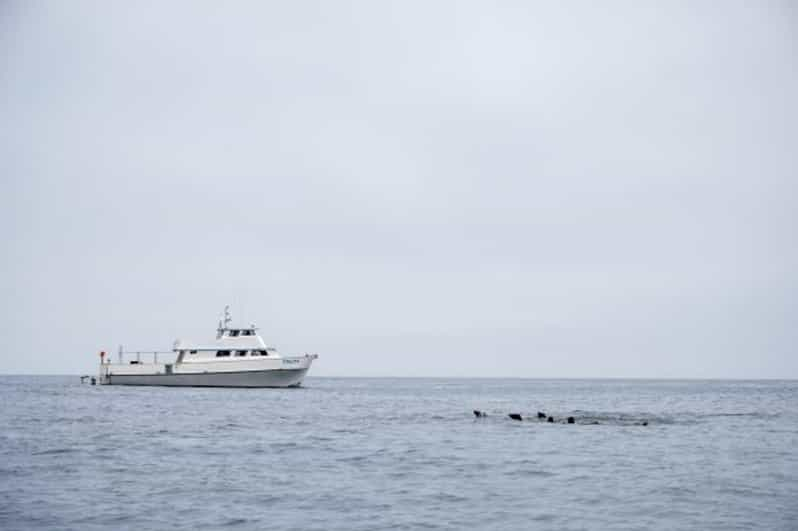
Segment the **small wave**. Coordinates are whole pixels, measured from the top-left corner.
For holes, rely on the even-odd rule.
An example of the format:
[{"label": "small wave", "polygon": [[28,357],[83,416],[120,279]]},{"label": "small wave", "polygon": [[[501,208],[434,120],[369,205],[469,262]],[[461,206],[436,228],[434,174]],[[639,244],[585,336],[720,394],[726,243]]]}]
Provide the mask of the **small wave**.
[{"label": "small wave", "polygon": [[15,467],[17,468],[0,468],[0,478],[10,477],[15,476],[23,476],[30,472],[24,472],[21,468]]},{"label": "small wave", "polygon": [[274,443],[270,445],[272,449],[277,450],[294,449],[299,447],[299,444],[295,442],[281,442],[283,443],[277,442],[279,443]]},{"label": "small wave", "polygon": [[361,455],[356,455],[358,456],[353,456],[343,457],[339,459],[338,460],[338,461],[348,463],[357,463],[362,462],[368,459],[367,456]]},{"label": "small wave", "polygon": [[468,500],[468,498],[463,496],[453,494],[444,492],[440,493],[436,493],[432,498],[438,501],[450,503],[455,502],[463,502]]},{"label": "small wave", "polygon": [[313,442],[331,442],[335,440],[334,438],[330,437],[323,436],[317,435],[312,435],[307,438],[308,441]]},{"label": "small wave", "polygon": [[678,419],[672,416],[660,415],[644,412],[617,412],[575,410],[571,412],[565,413],[560,416],[555,415],[556,421],[561,423],[566,422],[567,417],[574,417],[575,424],[590,425],[631,426],[663,424],[664,425],[682,423],[694,423],[693,420],[686,418]]},{"label": "small wave", "polygon": [[556,475],[556,473],[544,470],[519,468],[520,469],[509,471],[504,475],[511,476],[540,477],[552,477]]},{"label": "small wave", "polygon": [[774,418],[780,416],[776,413],[750,412],[734,412],[726,413],[723,412],[719,413],[709,413],[698,416],[701,418],[724,417],[741,417],[764,418]]},{"label": "small wave", "polygon": [[50,449],[31,453],[34,455],[39,456],[44,455],[57,455],[61,454],[74,453],[79,451],[74,448],[56,448],[54,449]]},{"label": "small wave", "polygon": [[249,522],[250,521],[244,518],[233,518],[223,523],[222,526],[227,527],[229,527],[241,525],[245,524]]},{"label": "small wave", "polygon": [[228,422],[219,424],[213,426],[213,429],[220,431],[224,431],[232,429],[238,429],[246,427],[244,425],[233,422]]}]

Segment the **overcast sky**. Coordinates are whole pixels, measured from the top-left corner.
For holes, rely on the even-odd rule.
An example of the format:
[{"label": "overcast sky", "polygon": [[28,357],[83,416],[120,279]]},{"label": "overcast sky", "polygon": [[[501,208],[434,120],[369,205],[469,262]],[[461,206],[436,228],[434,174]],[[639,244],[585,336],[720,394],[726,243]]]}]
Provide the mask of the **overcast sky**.
[{"label": "overcast sky", "polygon": [[225,303],[242,324],[257,323],[268,342],[286,353],[319,352],[312,375],[592,377],[798,377],[798,11],[788,2],[538,2],[524,1],[279,2],[0,1],[0,229],[2,236],[0,331],[0,373],[93,373],[100,349],[170,349],[175,338],[210,339]]}]

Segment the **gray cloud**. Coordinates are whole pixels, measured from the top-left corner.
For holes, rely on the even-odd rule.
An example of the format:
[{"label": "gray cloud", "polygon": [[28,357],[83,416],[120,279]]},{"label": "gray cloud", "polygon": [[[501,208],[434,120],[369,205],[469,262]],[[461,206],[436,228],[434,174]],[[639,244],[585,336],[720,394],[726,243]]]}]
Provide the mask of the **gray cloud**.
[{"label": "gray cloud", "polygon": [[222,306],[231,301],[242,320],[257,322],[282,351],[319,351],[318,375],[798,377],[796,351],[796,174],[796,15],[787,4],[619,2],[607,5],[507,1],[492,5],[476,2],[235,3],[7,2],[0,6],[0,200],[3,241],[0,372],[88,372],[99,349],[169,347],[174,338],[209,336]]}]

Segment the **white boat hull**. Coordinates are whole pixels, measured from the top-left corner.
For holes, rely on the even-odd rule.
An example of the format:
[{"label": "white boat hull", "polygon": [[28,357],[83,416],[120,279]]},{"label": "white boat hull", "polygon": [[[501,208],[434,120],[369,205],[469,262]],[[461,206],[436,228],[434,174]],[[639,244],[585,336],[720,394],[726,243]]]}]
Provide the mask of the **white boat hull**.
[{"label": "white boat hull", "polygon": [[260,388],[271,387],[280,388],[300,386],[307,372],[309,367],[296,369],[278,369],[194,373],[180,373],[166,374],[162,373],[148,374],[108,374],[100,382],[107,385],[163,386],[206,387],[227,387]]}]

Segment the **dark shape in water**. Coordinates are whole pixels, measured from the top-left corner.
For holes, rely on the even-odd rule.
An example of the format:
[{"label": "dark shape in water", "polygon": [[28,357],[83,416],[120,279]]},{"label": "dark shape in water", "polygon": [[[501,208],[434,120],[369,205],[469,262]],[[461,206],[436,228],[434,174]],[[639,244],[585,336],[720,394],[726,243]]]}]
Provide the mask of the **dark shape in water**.
[{"label": "dark shape in water", "polygon": [[537,414],[537,418],[540,419],[546,419],[547,415],[543,412],[538,411]]},{"label": "dark shape in water", "polygon": [[575,422],[575,418],[573,416],[569,416],[567,419],[567,423],[570,424],[574,424]]},{"label": "dark shape in water", "polygon": [[487,415],[484,411],[478,410],[473,410],[474,415],[477,417],[486,417]]},{"label": "dark shape in water", "polygon": [[547,422],[552,423],[554,422],[554,420],[553,416],[549,416],[547,420]]},{"label": "dark shape in water", "polygon": [[514,420],[521,421],[523,420],[521,415],[516,413],[510,413],[508,416],[512,419]]},{"label": "dark shape in water", "polygon": [[643,426],[648,426],[648,421],[644,421],[640,424]]}]

